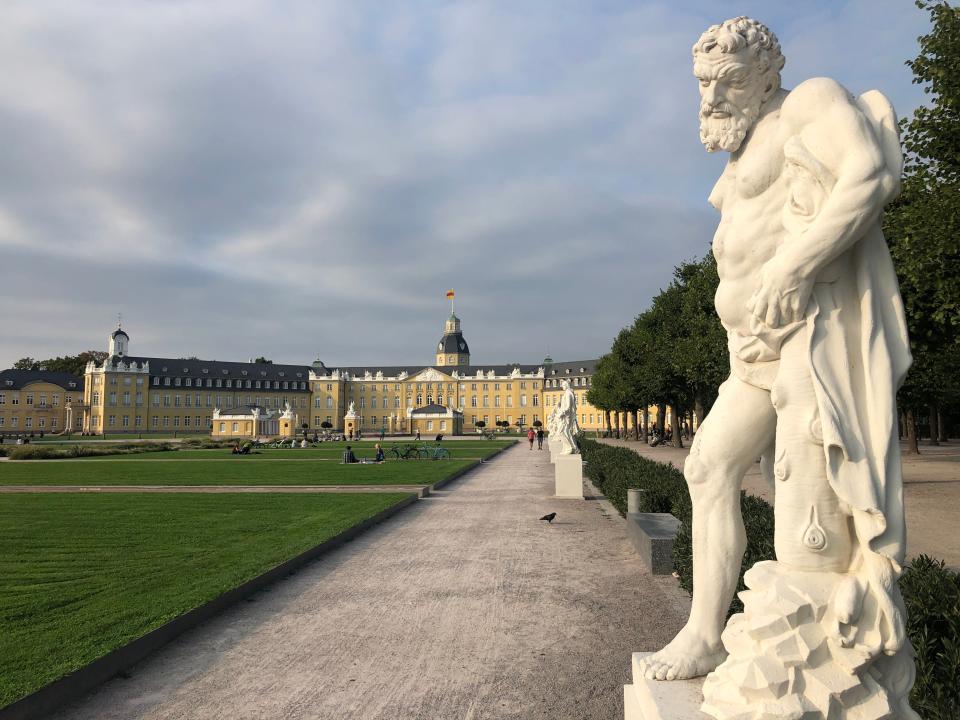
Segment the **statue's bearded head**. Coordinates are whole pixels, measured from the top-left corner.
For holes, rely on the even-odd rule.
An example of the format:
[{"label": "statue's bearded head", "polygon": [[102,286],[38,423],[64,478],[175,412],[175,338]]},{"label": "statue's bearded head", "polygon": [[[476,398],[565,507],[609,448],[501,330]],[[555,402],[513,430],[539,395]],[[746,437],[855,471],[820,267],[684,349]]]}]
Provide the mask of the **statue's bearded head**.
[{"label": "statue's bearded head", "polygon": [[776,36],[765,26],[750,18],[738,17],[710,27],[693,46],[694,72],[700,83],[700,139],[710,153],[719,149],[732,152],[737,150],[759,116],[762,105],[776,94],[780,87],[780,72],[785,62]]}]

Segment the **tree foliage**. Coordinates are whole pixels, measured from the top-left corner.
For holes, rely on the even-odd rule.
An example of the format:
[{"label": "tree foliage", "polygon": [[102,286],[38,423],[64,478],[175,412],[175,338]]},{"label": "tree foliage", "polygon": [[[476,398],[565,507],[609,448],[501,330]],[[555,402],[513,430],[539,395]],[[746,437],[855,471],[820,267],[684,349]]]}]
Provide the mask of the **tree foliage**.
[{"label": "tree foliage", "polygon": [[64,356],[42,360],[26,357],[19,360],[14,364],[13,369],[22,370],[31,370],[35,371],[42,370],[69,373],[80,377],[84,375],[87,363],[91,361],[100,364],[106,359],[107,353],[103,351],[88,350],[73,356]]},{"label": "tree foliage", "polygon": [[[699,261],[683,263],[676,268],[672,283],[654,298],[650,307],[617,335],[609,352],[599,359],[587,397],[590,403],[601,410],[635,412],[651,405],[668,404],[674,408],[675,415],[696,408],[700,418],[716,397],[717,388],[728,372],[726,333],[715,310],[714,297],[719,280],[712,252]],[[679,433],[675,433],[675,441],[679,443]]]},{"label": "tree foliage", "polygon": [[909,328],[914,363],[899,396],[901,407],[916,411],[930,407],[955,408],[960,400],[960,245],[960,9],[943,2],[920,0],[916,5],[930,14],[931,32],[919,38],[919,56],[907,63],[914,72],[914,83],[921,84],[931,101],[900,122],[905,162],[902,195],[887,210],[884,227],[899,280]]}]

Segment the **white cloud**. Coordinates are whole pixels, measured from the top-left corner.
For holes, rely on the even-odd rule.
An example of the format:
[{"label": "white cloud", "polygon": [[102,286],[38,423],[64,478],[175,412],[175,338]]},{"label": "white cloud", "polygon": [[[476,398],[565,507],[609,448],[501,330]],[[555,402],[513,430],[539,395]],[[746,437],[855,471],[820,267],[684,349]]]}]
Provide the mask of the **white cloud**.
[{"label": "white cloud", "polygon": [[903,65],[923,28],[923,15],[907,4],[888,0],[772,7],[769,3],[657,2],[542,0],[516,2],[236,2],[79,2],[7,3],[0,20],[0,138],[0,272],[19,276],[0,290],[5,321],[0,366],[26,355],[61,354],[99,346],[117,310],[127,317],[137,353],[242,358],[260,354],[306,363],[320,352],[328,363],[428,362],[443,316],[442,292],[453,285],[476,360],[538,360],[549,348],[555,358],[597,356],[669,278],[672,265],[705,252],[717,218],[704,202],[724,159],[704,154],[696,137],[696,89],[690,75],[690,45],[708,24],[739,12],[755,13],[781,35],[790,83],[813,74],[832,74],[856,91],[880,86],[905,113],[920,96]]}]

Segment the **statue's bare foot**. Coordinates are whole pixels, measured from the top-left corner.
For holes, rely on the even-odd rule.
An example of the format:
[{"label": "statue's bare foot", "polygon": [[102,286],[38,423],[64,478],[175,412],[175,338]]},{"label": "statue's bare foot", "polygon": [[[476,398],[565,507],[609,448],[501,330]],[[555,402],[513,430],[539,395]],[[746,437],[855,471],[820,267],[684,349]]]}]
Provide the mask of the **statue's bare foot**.
[{"label": "statue's bare foot", "polygon": [[727,654],[720,643],[712,645],[702,640],[694,630],[687,626],[663,649],[644,658],[640,663],[644,678],[660,680],[680,680],[706,675],[723,662]]}]

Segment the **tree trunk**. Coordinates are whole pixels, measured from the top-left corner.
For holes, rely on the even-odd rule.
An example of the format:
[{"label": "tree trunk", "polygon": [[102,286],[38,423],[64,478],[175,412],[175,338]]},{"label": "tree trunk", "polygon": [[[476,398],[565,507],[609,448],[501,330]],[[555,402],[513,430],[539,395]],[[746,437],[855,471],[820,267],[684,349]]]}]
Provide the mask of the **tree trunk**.
[{"label": "tree trunk", "polygon": [[931,404],[929,408],[930,445],[935,446],[939,445],[938,410],[936,404]]},{"label": "tree trunk", "polygon": [[634,423],[634,432],[635,440],[638,441],[640,440],[640,415],[639,410],[632,411]]},{"label": "tree trunk", "polygon": [[917,427],[914,409],[910,408],[905,411],[905,418],[907,445],[907,453],[919,455],[918,441],[917,436]]},{"label": "tree trunk", "polygon": [[620,411],[614,411],[615,427],[615,436],[618,440],[621,437],[620,432]]},{"label": "tree trunk", "polygon": [[939,441],[944,443],[948,441],[946,422],[942,412],[938,407],[937,414],[937,429]]},{"label": "tree trunk", "polygon": [[704,408],[701,396],[699,394],[695,397],[693,413],[694,418],[691,422],[690,428],[692,433],[698,429],[704,418]]},{"label": "tree trunk", "polygon": [[649,407],[645,404],[641,412],[642,416],[642,431],[643,435],[642,440],[646,443],[649,439]]},{"label": "tree trunk", "polygon": [[676,448],[683,448],[682,423],[682,414],[678,408],[674,405],[671,417],[672,436],[672,445]]},{"label": "tree trunk", "polygon": [[665,428],[666,408],[666,404],[661,403],[657,405],[657,425],[662,437],[665,433],[666,427]]},{"label": "tree trunk", "polygon": [[608,437],[611,427],[611,423],[610,410],[604,410],[605,418],[605,430]]},{"label": "tree trunk", "polygon": [[906,416],[904,412],[900,411],[898,415],[898,439],[903,439],[906,434]]}]

